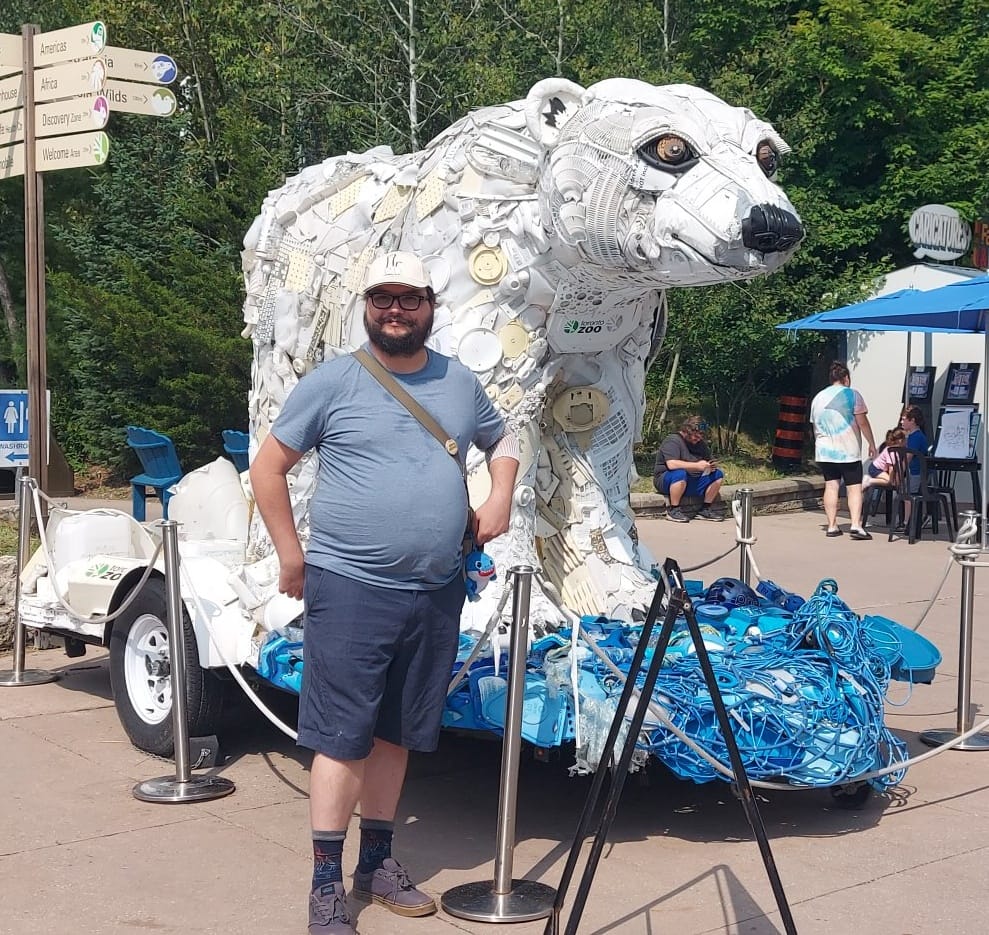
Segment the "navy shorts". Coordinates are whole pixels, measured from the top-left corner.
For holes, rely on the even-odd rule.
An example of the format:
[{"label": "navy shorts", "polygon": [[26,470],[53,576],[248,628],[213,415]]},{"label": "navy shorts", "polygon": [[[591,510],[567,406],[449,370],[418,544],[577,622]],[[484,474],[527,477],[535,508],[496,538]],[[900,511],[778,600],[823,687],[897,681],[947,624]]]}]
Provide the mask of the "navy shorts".
[{"label": "navy shorts", "polygon": [[440,589],[428,591],[404,590],[375,587],[308,564],[305,570],[304,662],[298,726],[298,744],[338,760],[358,760],[368,757],[375,737],[413,751],[428,752],[437,747],[447,688],[458,647],[460,616],[465,597],[464,583],[458,578]]}]

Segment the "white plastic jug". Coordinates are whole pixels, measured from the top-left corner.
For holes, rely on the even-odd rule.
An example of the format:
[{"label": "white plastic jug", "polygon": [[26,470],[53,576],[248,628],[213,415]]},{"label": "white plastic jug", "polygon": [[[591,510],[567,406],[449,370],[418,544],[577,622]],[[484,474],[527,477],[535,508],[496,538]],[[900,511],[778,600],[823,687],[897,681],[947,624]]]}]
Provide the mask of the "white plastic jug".
[{"label": "white plastic jug", "polygon": [[169,519],[182,523],[178,533],[183,540],[209,539],[246,541],[248,529],[248,506],[243,491],[239,475],[232,463],[224,458],[218,459],[187,474],[175,486],[168,507]]},{"label": "white plastic jug", "polygon": [[132,555],[131,525],[132,521],[127,515],[95,512],[86,512],[58,517],[57,523],[53,523],[50,542],[56,572],[75,560],[98,555],[119,556],[123,557]]}]

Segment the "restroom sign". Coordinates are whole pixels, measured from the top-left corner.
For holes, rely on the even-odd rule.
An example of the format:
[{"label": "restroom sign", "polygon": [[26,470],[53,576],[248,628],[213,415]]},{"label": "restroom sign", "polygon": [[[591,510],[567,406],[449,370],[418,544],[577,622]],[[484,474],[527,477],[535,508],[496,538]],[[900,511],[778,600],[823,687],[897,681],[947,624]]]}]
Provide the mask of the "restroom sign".
[{"label": "restroom sign", "polygon": [[[27,467],[29,454],[28,391],[19,389],[0,390],[0,468],[19,467]],[[48,392],[48,406],[50,411],[50,392]]]}]

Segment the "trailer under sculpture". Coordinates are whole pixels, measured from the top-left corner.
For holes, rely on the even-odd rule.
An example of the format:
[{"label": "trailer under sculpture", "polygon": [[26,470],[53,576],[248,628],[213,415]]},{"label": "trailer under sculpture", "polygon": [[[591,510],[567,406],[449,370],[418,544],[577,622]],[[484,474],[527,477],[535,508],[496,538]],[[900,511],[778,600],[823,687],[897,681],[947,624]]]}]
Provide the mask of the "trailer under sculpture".
[{"label": "trailer under sculpture", "polygon": [[[397,156],[386,147],[334,157],[305,170],[268,195],[244,242],[245,331],[254,343],[253,380],[249,401],[252,451],[260,444],[297,381],[326,358],[349,352],[364,342],[361,288],[366,265],[380,253],[402,248],[424,257],[438,297],[430,347],[458,358],[474,371],[522,444],[510,532],[487,547],[501,569],[517,563],[537,564],[570,611],[628,620],[652,597],[651,558],[637,540],[629,498],[633,446],[642,426],[645,371],[663,339],[667,287],[710,285],[773,273],[794,253],[804,232],[796,211],[775,180],[778,157],[789,149],[771,125],[699,88],[683,85],[659,86],[618,78],[584,88],[561,78],[536,83],[526,99],[482,109],[456,122],[421,151]],[[253,516],[242,583],[261,608],[277,593],[277,564],[267,532]],[[302,460],[290,482],[300,537],[308,535],[307,505],[315,482],[316,460]],[[473,502],[482,501],[488,482],[482,453],[468,455],[469,485]],[[465,610],[464,627],[490,616],[501,586],[493,586]],[[560,621],[558,610],[537,594],[532,617],[535,623]]]}]

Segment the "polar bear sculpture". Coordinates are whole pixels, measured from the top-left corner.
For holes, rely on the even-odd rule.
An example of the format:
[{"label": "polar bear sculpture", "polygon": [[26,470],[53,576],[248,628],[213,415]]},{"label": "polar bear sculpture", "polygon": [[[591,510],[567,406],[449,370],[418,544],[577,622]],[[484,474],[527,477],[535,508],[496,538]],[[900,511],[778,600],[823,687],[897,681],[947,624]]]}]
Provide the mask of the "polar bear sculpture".
[{"label": "polar bear sculpture", "polygon": [[[459,120],[419,152],[398,156],[385,147],[334,157],[303,171],[269,194],[245,239],[245,333],[254,343],[253,383],[249,401],[252,450],[256,450],[298,379],[324,359],[351,351],[364,341],[361,289],[365,268],[375,255],[400,248],[423,256],[438,297],[430,347],[457,357],[474,372],[521,441],[522,451],[511,530],[488,548],[502,569],[520,562],[537,565],[570,611],[627,619],[651,598],[650,559],[638,545],[629,499],[633,444],[642,425],[645,369],[664,336],[666,287],[707,285],[772,273],[792,255],[804,233],[796,211],[774,180],[777,158],[789,149],[770,125],[702,90],[684,85],[657,87],[635,80],[611,79],[585,89],[562,78],[537,82],[525,100],[482,109]],[[277,578],[273,548],[258,517],[253,518],[246,573],[256,594],[274,594]],[[308,533],[307,505],[315,480],[315,458],[303,458],[290,479],[293,505],[303,541]],[[473,450],[468,457],[472,501],[483,499],[487,479],[482,455]],[[484,591],[481,616],[487,616],[502,586]]]}]

